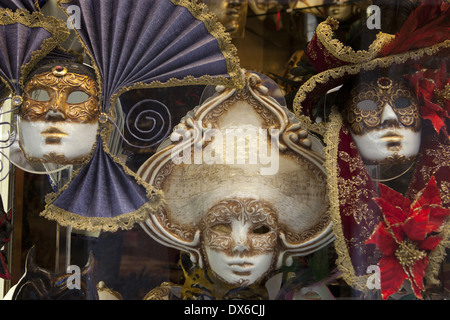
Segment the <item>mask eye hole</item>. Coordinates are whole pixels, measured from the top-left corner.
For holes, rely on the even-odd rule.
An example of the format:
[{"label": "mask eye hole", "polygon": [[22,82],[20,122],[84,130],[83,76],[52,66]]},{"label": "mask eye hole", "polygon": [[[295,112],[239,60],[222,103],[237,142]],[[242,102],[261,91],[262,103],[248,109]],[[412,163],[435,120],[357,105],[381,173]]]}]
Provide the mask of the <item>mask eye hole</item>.
[{"label": "mask eye hole", "polygon": [[210,229],[220,234],[227,234],[231,233],[231,229],[230,225],[224,224],[217,224]]},{"label": "mask eye hole", "polygon": [[89,95],[82,91],[78,90],[70,93],[67,99],[67,103],[72,104],[77,104],[82,103],[88,100],[89,99]]},{"label": "mask eye hole", "polygon": [[257,226],[253,229],[253,233],[256,234],[268,234],[266,233],[270,232],[270,228],[268,226],[264,225],[258,225],[260,226]]},{"label": "mask eye hole", "polygon": [[405,97],[401,97],[397,99],[396,99],[394,103],[395,108],[400,109],[406,108],[410,106],[411,104],[411,100]]},{"label": "mask eye hole", "polygon": [[364,111],[372,111],[377,109],[378,107],[376,102],[372,100],[363,100],[359,102],[358,101],[357,106],[358,108]]},{"label": "mask eye hole", "polygon": [[50,99],[50,97],[47,91],[43,89],[35,89],[37,90],[33,90],[30,94],[30,98],[33,100],[41,102],[48,102]]}]

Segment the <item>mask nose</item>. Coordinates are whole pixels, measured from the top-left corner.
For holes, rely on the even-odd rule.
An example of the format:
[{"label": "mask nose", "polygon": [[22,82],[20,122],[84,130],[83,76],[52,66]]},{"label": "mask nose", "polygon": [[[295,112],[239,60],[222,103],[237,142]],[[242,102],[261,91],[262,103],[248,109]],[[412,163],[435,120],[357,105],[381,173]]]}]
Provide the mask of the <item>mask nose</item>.
[{"label": "mask nose", "polygon": [[240,254],[238,255],[244,254],[249,251],[249,248],[247,242],[247,232],[248,232],[247,228],[242,227],[240,228],[235,228],[232,233],[233,243],[234,241],[234,246],[232,250],[234,254],[235,253]]},{"label": "mask nose", "polygon": [[48,111],[45,117],[45,120],[51,122],[65,121],[65,117],[63,113],[59,111],[55,111],[52,109]]},{"label": "mask nose", "polygon": [[382,124],[388,122],[398,122],[398,118],[397,115],[390,104],[388,103],[386,103],[384,107],[383,111],[381,115],[381,122]]},{"label": "mask nose", "polygon": [[65,103],[62,98],[59,95],[54,101],[50,102],[51,104],[49,110],[45,116],[45,120],[53,122],[63,121],[67,120],[64,111],[64,107]]}]

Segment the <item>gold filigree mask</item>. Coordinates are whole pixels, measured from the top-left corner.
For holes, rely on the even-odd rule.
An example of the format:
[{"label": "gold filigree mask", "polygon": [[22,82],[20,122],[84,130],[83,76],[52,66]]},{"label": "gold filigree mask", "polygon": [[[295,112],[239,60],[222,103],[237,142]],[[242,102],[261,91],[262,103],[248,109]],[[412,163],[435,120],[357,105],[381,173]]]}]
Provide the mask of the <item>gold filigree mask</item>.
[{"label": "gold filigree mask", "polygon": [[384,123],[382,119],[383,112],[387,106],[390,106],[397,116],[399,126],[409,128],[416,132],[420,130],[421,123],[419,109],[414,91],[408,87],[405,83],[394,81],[388,78],[382,77],[378,79],[370,82],[362,82],[352,89],[350,96],[346,103],[345,114],[348,123],[353,134],[357,135],[361,135],[369,131],[383,128],[383,126],[392,125],[392,123]]},{"label": "gold filigree mask", "polygon": [[238,285],[251,285],[272,270],[276,252],[279,248],[278,236],[279,230],[276,212],[269,204],[259,200],[250,198],[229,198],[221,201],[210,209],[203,220],[203,249],[212,272],[226,283]]},{"label": "gold filigree mask", "polygon": [[[205,244],[217,250],[222,250],[232,255],[234,247],[238,245],[244,245],[248,250],[247,254],[258,252],[272,252],[277,245],[277,234],[278,226],[275,213],[271,206],[261,201],[250,199],[230,199],[222,201],[209,210],[204,221],[205,227]],[[238,240],[246,240],[238,244],[233,237],[233,223],[235,222],[244,225],[248,225],[247,234],[241,236]]]},{"label": "gold filigree mask", "polygon": [[98,91],[95,80],[87,75],[70,72],[65,67],[57,66],[50,71],[35,75],[26,83],[24,101],[21,110],[21,115],[22,119],[30,121],[63,121],[79,123],[94,123],[98,121],[100,112],[99,107]]}]

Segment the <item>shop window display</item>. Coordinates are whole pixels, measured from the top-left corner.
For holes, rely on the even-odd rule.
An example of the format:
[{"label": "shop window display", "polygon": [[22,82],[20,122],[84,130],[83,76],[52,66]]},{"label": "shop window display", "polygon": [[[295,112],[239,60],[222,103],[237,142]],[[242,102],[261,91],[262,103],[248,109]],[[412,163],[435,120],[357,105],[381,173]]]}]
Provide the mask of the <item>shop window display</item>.
[{"label": "shop window display", "polygon": [[[0,33],[5,50],[1,51],[2,130],[7,139],[1,141],[3,183],[7,183],[9,192],[1,193],[6,205],[0,218],[2,236],[0,280],[6,299],[152,300],[159,299],[327,300],[352,299],[394,300],[447,299],[449,287],[447,257],[449,208],[448,127],[449,86],[448,69],[450,5],[446,0],[400,1],[232,1],[148,0],[118,1],[54,0],[0,0]],[[189,143],[182,134],[223,131],[241,126],[280,130],[279,140],[266,139],[267,155],[279,152],[278,178],[253,172],[233,174],[234,166],[185,163],[199,155],[185,153],[176,165],[168,155],[174,146],[203,151],[220,143],[219,135],[204,136],[192,134]],[[68,270],[79,270],[81,290],[73,291]],[[215,148],[208,160],[228,159]],[[236,96],[252,99],[235,105]],[[228,259],[246,257],[235,266]],[[245,172],[250,166],[235,166]]]}]

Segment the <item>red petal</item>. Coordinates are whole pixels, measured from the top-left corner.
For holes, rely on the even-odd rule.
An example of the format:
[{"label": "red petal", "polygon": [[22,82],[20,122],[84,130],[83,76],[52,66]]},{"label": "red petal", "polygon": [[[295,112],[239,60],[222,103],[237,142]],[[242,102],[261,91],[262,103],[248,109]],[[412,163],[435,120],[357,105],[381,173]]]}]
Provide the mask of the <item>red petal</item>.
[{"label": "red petal", "polygon": [[439,89],[443,89],[445,85],[448,80],[446,64],[445,61],[442,61],[440,69],[434,72],[434,74],[429,77],[434,81],[436,85]]},{"label": "red petal", "polygon": [[380,273],[381,291],[383,299],[387,299],[391,295],[399,291],[404,282],[408,278],[404,271],[402,267],[397,260],[393,257],[384,257],[379,260]]},{"label": "red petal", "polygon": [[412,286],[414,292],[417,298],[422,299],[421,292],[424,288],[423,279],[425,275],[426,268],[428,264],[428,259],[429,258],[425,257],[424,258],[418,261],[413,265],[411,267],[412,277],[410,277],[410,279]]},{"label": "red petal", "polygon": [[395,252],[398,246],[395,240],[391,234],[386,229],[385,225],[380,222],[376,230],[366,242],[366,244],[375,244],[380,250],[383,254],[385,256],[393,255]]},{"label": "red petal", "polygon": [[407,213],[405,212],[400,208],[393,205],[383,198],[378,198],[373,200],[375,200],[375,201],[379,206],[385,218],[389,224],[390,225],[397,225],[403,223],[407,217]]},{"label": "red petal", "polygon": [[443,225],[444,221],[450,214],[450,209],[440,206],[430,206],[426,208],[429,210],[429,214],[427,228],[427,233],[436,232]]},{"label": "red petal", "polygon": [[399,207],[406,215],[409,211],[411,206],[411,203],[409,199],[404,197],[402,194],[384,185],[379,183],[378,186],[380,193],[380,197],[390,204],[395,207]]},{"label": "red petal", "polygon": [[418,195],[413,203],[411,207],[412,212],[413,211],[417,209],[426,205],[436,204],[437,205],[442,205],[442,199],[441,201],[440,191],[436,184],[435,177],[433,176],[430,180],[427,185]]},{"label": "red petal", "polygon": [[442,240],[442,238],[438,236],[428,236],[421,244],[420,242],[419,248],[423,250],[431,251],[435,249],[439,244]]},{"label": "red petal", "polygon": [[403,230],[406,234],[407,237],[411,240],[418,242],[424,241],[427,235],[428,225],[428,216],[429,210],[425,209],[421,210],[413,216],[409,217],[403,225]]},{"label": "red petal", "polygon": [[435,88],[435,84],[434,82],[427,79],[421,79],[418,83],[418,94],[424,98],[426,100],[432,100],[435,94],[434,90]]},{"label": "red petal", "polygon": [[437,232],[442,225],[444,221],[450,214],[450,210],[446,208],[439,206],[425,206],[418,211],[412,216],[407,219],[403,226],[403,230],[410,239],[414,241],[423,241],[427,235],[433,232]]}]

